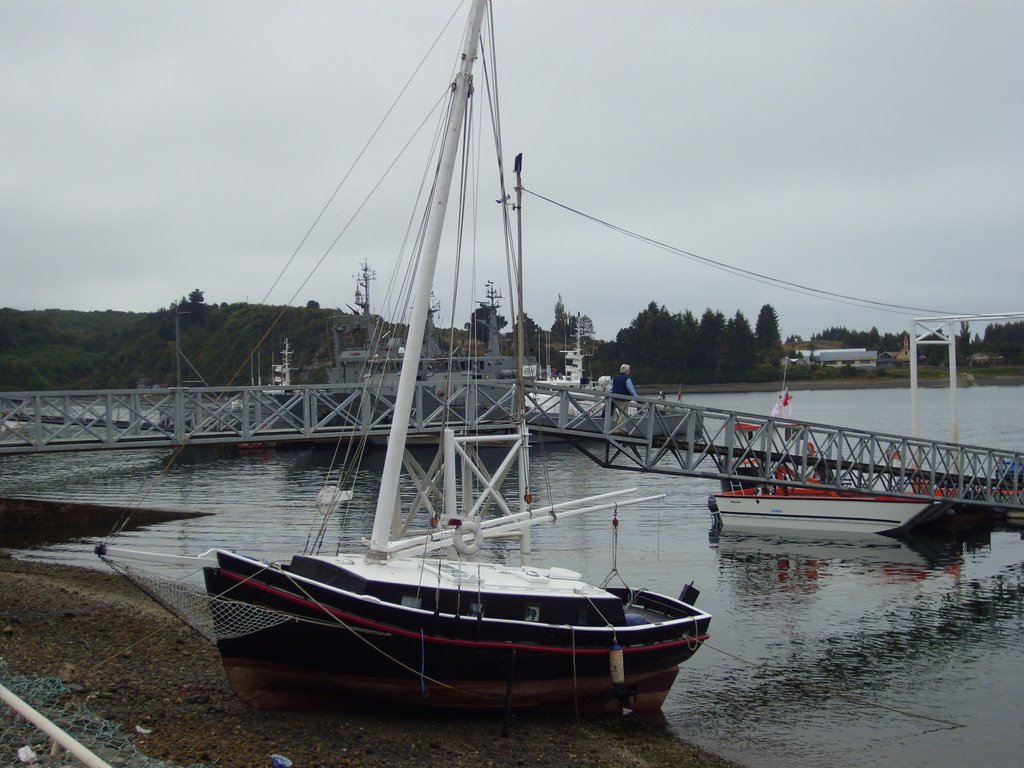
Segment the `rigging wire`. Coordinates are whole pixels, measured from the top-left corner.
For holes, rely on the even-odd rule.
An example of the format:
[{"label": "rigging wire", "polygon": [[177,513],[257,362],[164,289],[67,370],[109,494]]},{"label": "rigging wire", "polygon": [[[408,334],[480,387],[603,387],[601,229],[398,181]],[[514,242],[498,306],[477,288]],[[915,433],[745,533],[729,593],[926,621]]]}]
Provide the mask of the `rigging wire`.
[{"label": "rigging wire", "polygon": [[266,303],[271,294],[292,264],[300,251],[331,205],[389,118],[425,63],[456,16],[463,4],[461,1],[453,11],[424,54],[405,83],[399,91],[358,154],[356,156],[335,189],[313,221],[287,261],[262,299],[261,303]]},{"label": "rigging wire", "polygon": [[[436,123],[432,149],[424,166],[419,189],[406,229],[396,266],[389,281],[385,299],[390,309],[385,320],[393,327],[403,321],[408,321],[408,313],[414,276],[420,264],[420,255],[424,242],[430,202],[435,197],[436,181],[440,167],[440,155],[438,149],[447,131],[451,112],[451,108],[440,111],[440,118]],[[385,347],[383,360],[375,362],[382,374],[375,382],[377,394],[381,395],[387,373],[394,358],[391,345]],[[455,93],[449,87],[444,90],[445,96],[431,109],[428,115],[438,113],[438,108],[442,102],[450,105]],[[317,550],[322,545],[329,515],[324,515],[320,522],[320,527],[315,539]],[[326,250],[317,266],[323,261],[361,209],[361,205],[344,228]],[[402,155],[426,123],[426,117],[403,148]],[[460,197],[460,212],[465,209],[465,188]],[[461,225],[457,252],[461,253],[462,229]],[[357,455],[365,444],[367,435],[363,435]],[[388,168],[389,173],[397,161],[397,157]],[[449,362],[449,380],[451,380],[451,362]],[[377,189],[383,180],[383,176],[373,190]],[[467,175],[464,167],[463,178]]]},{"label": "rigging wire", "polygon": [[741,277],[793,292],[846,304],[900,314],[913,313],[956,314],[947,310],[931,309],[870,300],[812,287],[738,267],[690,252],[624,228],[525,188],[524,191],[543,201],[626,236],[707,266],[734,274]]},{"label": "rigging wire", "polygon": [[[448,127],[450,109],[440,110],[441,104],[451,104],[452,91],[448,87],[430,110],[366,198],[326,250],[313,270],[317,269],[401,157],[432,115],[441,115],[435,126],[431,150],[424,165],[418,193],[413,204],[398,257],[384,298],[384,305],[390,308],[381,318],[378,327],[388,324],[393,328],[408,321],[407,313],[411,302],[411,293],[414,275],[419,265],[419,256],[424,240],[429,202],[434,196],[434,182],[437,176],[440,159],[438,149]],[[393,346],[383,347],[384,359],[374,362],[382,373],[388,370],[395,359]],[[349,457],[361,455],[369,436],[363,435],[355,451],[350,443],[343,466],[350,466]],[[322,545],[327,523],[326,516],[321,522],[315,539],[317,549]],[[380,376],[376,382],[376,394],[381,395],[386,376]],[[351,473],[343,473],[339,487],[345,486],[349,477],[355,478],[356,469]],[[313,276],[311,271],[303,285]]]},{"label": "rigging wire", "polygon": [[[303,283],[307,282],[347,230],[362,209],[428,122],[432,116],[440,116],[435,125],[431,151],[427,153],[427,159],[422,170],[418,192],[411,208],[399,254],[384,296],[384,305],[390,309],[372,327],[373,341],[367,340],[372,345],[380,339],[384,326],[388,324],[393,328],[404,321],[410,299],[412,282],[419,260],[426,224],[426,211],[417,218],[425,195],[428,201],[434,191],[427,181],[436,177],[436,158],[441,140],[446,130],[449,110],[439,110],[443,104],[451,104],[451,91],[447,87],[411,135],[383,174],[326,250]],[[360,469],[362,456],[369,442],[369,432],[362,434],[358,442],[349,441],[341,466],[353,468],[341,472],[338,483],[339,489],[350,485],[354,488]],[[381,374],[375,382],[375,395],[381,396],[387,372],[395,358],[392,345],[384,345],[383,358],[373,362]],[[313,551],[319,552],[322,547],[331,515],[323,515],[313,541]],[[342,516],[343,529],[348,517],[347,512]],[[372,372],[364,366],[363,375]],[[331,466],[337,466],[333,459]],[[419,226],[414,229],[417,219]],[[338,549],[342,543],[339,538]]]},{"label": "rigging wire", "polygon": [[[459,2],[443,25],[411,74],[390,105],[340,181],[319,212],[264,296],[260,303],[266,304],[270,295],[283,277],[354,171],[410,86],[456,17],[464,2]],[[345,233],[397,164],[429,119],[444,102],[449,90],[445,90],[367,194],[344,226],[328,246],[286,303],[284,308],[272,321],[266,331],[253,347],[257,348],[265,342],[281,320],[287,307],[292,306],[301,290],[306,286]],[[239,366],[228,382],[234,382],[241,375],[243,366]]]}]

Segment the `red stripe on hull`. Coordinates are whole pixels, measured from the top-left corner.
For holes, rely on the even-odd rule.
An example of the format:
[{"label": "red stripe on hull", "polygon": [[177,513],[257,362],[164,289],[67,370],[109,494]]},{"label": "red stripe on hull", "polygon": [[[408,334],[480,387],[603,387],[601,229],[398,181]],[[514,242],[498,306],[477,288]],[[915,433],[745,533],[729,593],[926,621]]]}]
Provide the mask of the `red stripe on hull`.
[{"label": "red stripe on hull", "polygon": [[[604,655],[608,653],[607,647],[595,648],[579,648],[531,643],[513,643],[505,641],[484,642],[473,640],[462,640],[432,635],[424,635],[393,624],[383,624],[351,612],[341,610],[326,604],[302,597],[222,568],[219,574],[228,579],[313,611],[321,613],[346,624],[361,626],[379,632],[443,645],[460,646],[475,650],[483,649],[514,650],[530,653],[560,654],[573,656],[588,655]],[[630,634],[640,634],[648,625],[641,625],[633,628],[625,627],[619,628],[625,654],[657,652],[682,646],[696,650],[710,636],[706,634],[686,636],[677,639],[658,642],[648,642],[633,646],[627,645]],[[356,600],[360,600],[360,596],[352,596]],[[692,619],[683,619],[686,624]]]}]

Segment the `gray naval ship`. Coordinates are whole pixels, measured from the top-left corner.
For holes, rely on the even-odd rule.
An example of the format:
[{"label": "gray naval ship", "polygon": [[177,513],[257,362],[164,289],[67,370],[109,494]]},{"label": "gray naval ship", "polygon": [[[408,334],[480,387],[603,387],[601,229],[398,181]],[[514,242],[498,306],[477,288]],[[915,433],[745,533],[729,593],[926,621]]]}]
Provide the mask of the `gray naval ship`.
[{"label": "gray naval ship", "polygon": [[[388,334],[389,324],[370,310],[370,286],[376,274],[364,263],[357,278],[354,306],[349,306],[351,313],[341,313],[332,321],[332,341],[334,353],[334,366],[328,370],[328,383],[333,384],[355,384],[366,385],[379,392],[389,392],[397,389],[405,341]],[[499,314],[501,293],[487,282],[486,301],[479,301],[470,321],[470,340],[467,349],[456,349],[452,356],[445,352],[433,320],[439,309],[431,305],[417,377],[419,381],[437,386],[439,396],[445,390],[469,380],[493,381],[515,379],[516,364],[514,355],[502,354],[500,330],[507,323]],[[524,360],[524,371],[529,376],[536,370],[535,360]]]}]

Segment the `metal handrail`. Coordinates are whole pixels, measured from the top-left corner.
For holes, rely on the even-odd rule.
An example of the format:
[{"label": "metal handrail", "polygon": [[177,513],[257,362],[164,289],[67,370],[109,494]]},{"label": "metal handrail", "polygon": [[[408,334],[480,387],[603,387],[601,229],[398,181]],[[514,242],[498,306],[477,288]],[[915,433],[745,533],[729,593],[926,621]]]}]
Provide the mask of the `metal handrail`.
[{"label": "metal handrail", "polygon": [[[1024,453],[749,414],[646,397],[629,406],[625,422],[619,425],[615,405],[623,398],[598,390],[569,388],[532,383],[524,390],[527,421],[534,436],[569,441],[601,466],[734,482],[774,482],[791,486],[816,485],[988,506],[1024,507]],[[335,441],[387,434],[393,410],[394,396],[356,385],[309,385],[275,389],[243,387],[0,393],[0,454],[213,445]],[[476,431],[503,429],[513,422],[517,407],[515,382],[503,380],[469,381],[447,391],[427,382],[417,385],[409,433],[425,437],[436,436],[445,428],[463,426]]]}]

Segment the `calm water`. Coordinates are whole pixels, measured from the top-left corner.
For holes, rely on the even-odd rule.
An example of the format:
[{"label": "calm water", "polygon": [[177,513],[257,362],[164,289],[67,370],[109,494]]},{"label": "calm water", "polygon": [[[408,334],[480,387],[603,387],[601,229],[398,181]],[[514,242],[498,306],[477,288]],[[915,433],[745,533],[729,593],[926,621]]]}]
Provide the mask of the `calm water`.
[{"label": "calm water", "polygon": [[[549,449],[545,474],[535,453],[534,492],[557,501],[627,485],[670,495],[664,501],[620,513],[618,569],[625,583],[675,593],[691,579],[702,592],[698,603],[713,614],[710,642],[683,668],[666,706],[667,725],[680,736],[748,766],[901,766],[907,768],[959,768],[963,765],[1019,766],[1024,749],[1020,696],[1024,682],[1019,656],[1024,629],[1024,542],[1018,530],[977,530],[959,536],[902,543],[883,538],[840,540],[745,534],[728,530],[712,542],[706,500],[714,483],[602,470],[569,448]],[[323,450],[186,459],[156,479],[167,454],[148,451],[9,458],[0,462],[0,495],[38,496],[190,508],[216,512],[211,517],[163,524],[121,535],[114,543],[191,555],[221,543],[270,558],[302,548],[310,534],[312,504],[331,456]],[[795,393],[794,418],[910,434],[909,393],[905,390]],[[960,442],[1016,450],[1024,439],[1024,387],[985,387],[959,391]],[[600,582],[612,569],[610,519],[598,515],[534,529],[534,561],[572,567]],[[947,390],[922,390],[918,430],[923,437],[950,439]],[[95,538],[18,550],[17,556],[99,566],[90,552]],[[692,402],[765,414],[774,402],[774,394],[694,395]],[[368,532],[369,520],[337,521],[335,534],[353,540]],[[373,497],[377,468],[371,467],[362,479],[356,496]]]}]

